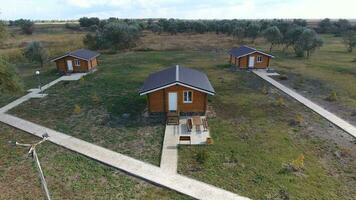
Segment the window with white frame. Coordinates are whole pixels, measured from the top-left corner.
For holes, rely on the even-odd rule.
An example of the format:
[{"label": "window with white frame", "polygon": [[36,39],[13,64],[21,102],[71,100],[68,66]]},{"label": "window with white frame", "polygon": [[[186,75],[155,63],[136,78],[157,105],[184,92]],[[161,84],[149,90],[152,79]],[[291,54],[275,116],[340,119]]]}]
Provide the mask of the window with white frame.
[{"label": "window with white frame", "polygon": [[80,66],[80,60],[79,59],[75,59],[74,62],[75,67],[76,66]]},{"label": "window with white frame", "polygon": [[191,91],[184,91],[183,94],[183,102],[186,103],[192,103],[192,100],[193,96],[192,98],[193,92]]},{"label": "window with white frame", "polygon": [[260,63],[262,62],[263,57],[261,56],[257,56],[257,62]]}]

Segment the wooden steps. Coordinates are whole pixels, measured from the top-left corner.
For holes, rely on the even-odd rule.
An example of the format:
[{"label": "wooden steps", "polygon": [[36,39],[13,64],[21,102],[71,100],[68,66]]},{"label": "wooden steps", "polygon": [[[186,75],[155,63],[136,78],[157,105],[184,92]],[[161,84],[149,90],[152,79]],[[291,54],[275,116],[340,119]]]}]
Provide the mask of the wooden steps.
[{"label": "wooden steps", "polygon": [[179,114],[175,112],[168,112],[167,115],[166,121],[167,125],[179,125]]}]

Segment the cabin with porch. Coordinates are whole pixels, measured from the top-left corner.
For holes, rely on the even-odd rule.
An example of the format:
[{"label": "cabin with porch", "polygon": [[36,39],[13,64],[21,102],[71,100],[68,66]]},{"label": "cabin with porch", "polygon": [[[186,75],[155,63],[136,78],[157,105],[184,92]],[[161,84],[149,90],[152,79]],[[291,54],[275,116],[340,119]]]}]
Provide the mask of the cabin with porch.
[{"label": "cabin with porch", "polygon": [[97,58],[100,54],[97,52],[86,49],[77,49],[79,50],[72,51],[60,56],[53,59],[50,61],[56,63],[57,70],[61,73],[67,74],[68,73],[79,73],[88,72],[96,68],[98,64]]},{"label": "cabin with porch", "polygon": [[261,51],[254,48],[249,47],[245,45],[244,45],[237,48],[232,48],[229,52],[230,57],[229,60],[230,64],[235,66],[236,68],[243,69],[265,69],[269,67],[271,58],[275,57],[271,55]]},{"label": "cabin with porch", "polygon": [[208,78],[205,74],[197,70],[177,65],[177,66],[167,68],[161,71],[151,74],[146,80],[140,90],[140,95],[147,95],[148,109],[149,113],[165,113],[167,117],[167,123],[172,124],[179,123],[179,116],[205,115],[207,109],[208,95],[215,95],[215,91]]}]

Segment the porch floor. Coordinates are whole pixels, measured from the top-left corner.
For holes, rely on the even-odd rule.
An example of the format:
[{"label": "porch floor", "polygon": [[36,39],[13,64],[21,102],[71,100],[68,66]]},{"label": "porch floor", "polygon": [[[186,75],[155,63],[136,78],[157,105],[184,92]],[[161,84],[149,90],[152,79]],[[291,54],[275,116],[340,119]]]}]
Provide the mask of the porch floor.
[{"label": "porch floor", "polygon": [[[178,144],[189,144],[193,145],[206,144],[207,138],[211,137],[210,136],[209,128],[207,131],[203,131],[203,129],[201,126],[201,131],[196,131],[196,127],[197,126],[193,125],[191,132],[188,132],[186,124],[188,118],[190,118],[191,117],[187,117],[183,116],[185,117],[180,117],[179,124],[177,139]],[[188,141],[179,141],[179,136],[190,136],[191,138],[191,143]],[[202,119],[207,117],[205,117],[205,116],[201,116]]]}]

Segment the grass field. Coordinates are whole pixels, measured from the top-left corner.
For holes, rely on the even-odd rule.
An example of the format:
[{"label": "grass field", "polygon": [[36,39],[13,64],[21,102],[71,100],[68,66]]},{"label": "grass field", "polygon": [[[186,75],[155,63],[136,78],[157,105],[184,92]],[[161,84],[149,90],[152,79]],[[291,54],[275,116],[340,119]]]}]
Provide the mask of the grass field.
[{"label": "grass field", "polygon": [[[230,37],[212,34],[181,35],[175,36],[167,35],[155,36],[149,33],[145,36],[135,51],[112,54],[103,54],[100,58],[99,71],[77,82],[61,83],[48,90],[49,97],[29,101],[10,111],[15,115],[131,156],[158,165],[164,128],[161,118],[148,118],[144,116],[146,104],[145,97],[138,96],[138,89],[148,74],[171,65],[180,64],[199,69],[207,73],[218,95],[209,98],[209,102],[217,116],[209,119],[210,131],[215,142],[212,146],[179,147],[179,172],[186,175],[255,199],[275,199],[287,197],[294,199],[352,199],[356,194],[354,189],[356,184],[356,149],[354,141],[343,132],[296,102],[277,91],[251,73],[245,72],[232,72],[226,64],[227,60],[226,50],[234,45]],[[347,111],[354,109],[356,87],[352,61],[353,55],[345,53],[339,38],[324,36],[325,46],[310,59],[298,59],[289,54],[283,54],[278,48],[273,52],[277,57],[271,64],[288,78],[284,83],[301,91],[306,91],[314,101],[322,101],[332,91],[337,91],[338,101],[332,102],[335,108],[342,107]],[[117,194],[130,198],[142,199],[146,195],[161,195],[146,198],[183,198],[174,193],[142,183],[120,174],[120,178],[115,177],[115,171],[76,154],[69,152],[71,158],[60,158],[62,154],[51,155],[55,152],[67,152],[54,145],[47,144],[43,147],[53,146],[53,152],[40,154],[41,158],[56,161],[57,165],[45,161],[44,168],[54,171],[46,173],[54,177],[62,177],[54,173],[58,170],[77,168],[66,178],[56,180],[58,185],[64,185],[68,178],[72,184],[67,188],[52,188],[59,196],[68,194],[68,198],[88,192],[90,197],[112,197]],[[22,77],[26,89],[37,85],[31,71],[36,68],[24,63]],[[297,159],[301,155],[305,155],[304,168],[297,172],[289,172],[285,170],[285,165]],[[7,135],[3,142],[19,136],[24,139],[28,136],[6,127],[0,127]],[[103,177],[109,180],[109,184],[95,183],[94,191],[90,185],[93,177]],[[49,80],[55,78],[56,74],[51,68],[46,67],[43,79]],[[262,40],[257,40],[256,45],[264,50],[268,47]],[[12,96],[6,97],[0,96],[0,103],[5,104]],[[147,189],[141,193],[137,192],[141,184],[147,185]],[[87,164],[89,169],[82,173],[78,169]],[[2,195],[14,195],[12,190],[6,190]],[[16,158],[12,157],[7,165],[10,168],[15,166],[11,160]],[[126,188],[130,192],[119,190],[117,184]],[[22,178],[35,175],[20,173]],[[162,40],[160,45],[154,42],[154,38]],[[9,148],[5,145],[2,151],[8,152]],[[16,62],[15,66],[21,71],[20,65]],[[9,152],[1,156],[12,156]],[[300,82],[296,88],[294,82]],[[129,196],[136,192],[138,196]],[[78,180],[77,176],[86,177]],[[18,185],[19,190],[25,185]],[[146,51],[152,49],[162,51]],[[11,180],[11,176],[4,180]],[[77,187],[81,192],[77,194]],[[203,41],[212,41],[207,44]]]},{"label": "grass field", "polygon": [[[127,175],[117,170],[104,165],[73,152],[64,149],[48,142],[46,142],[37,147],[37,151],[46,179],[51,195],[52,199],[153,199],[189,199],[189,198],[171,191],[149,184],[139,179]],[[1,143],[0,148],[0,199],[45,199],[40,183],[36,168],[31,158],[27,157],[28,148],[15,146],[10,145],[9,141],[15,141],[27,143],[32,143],[38,141],[38,138],[28,134],[0,124],[0,139]]]}]

